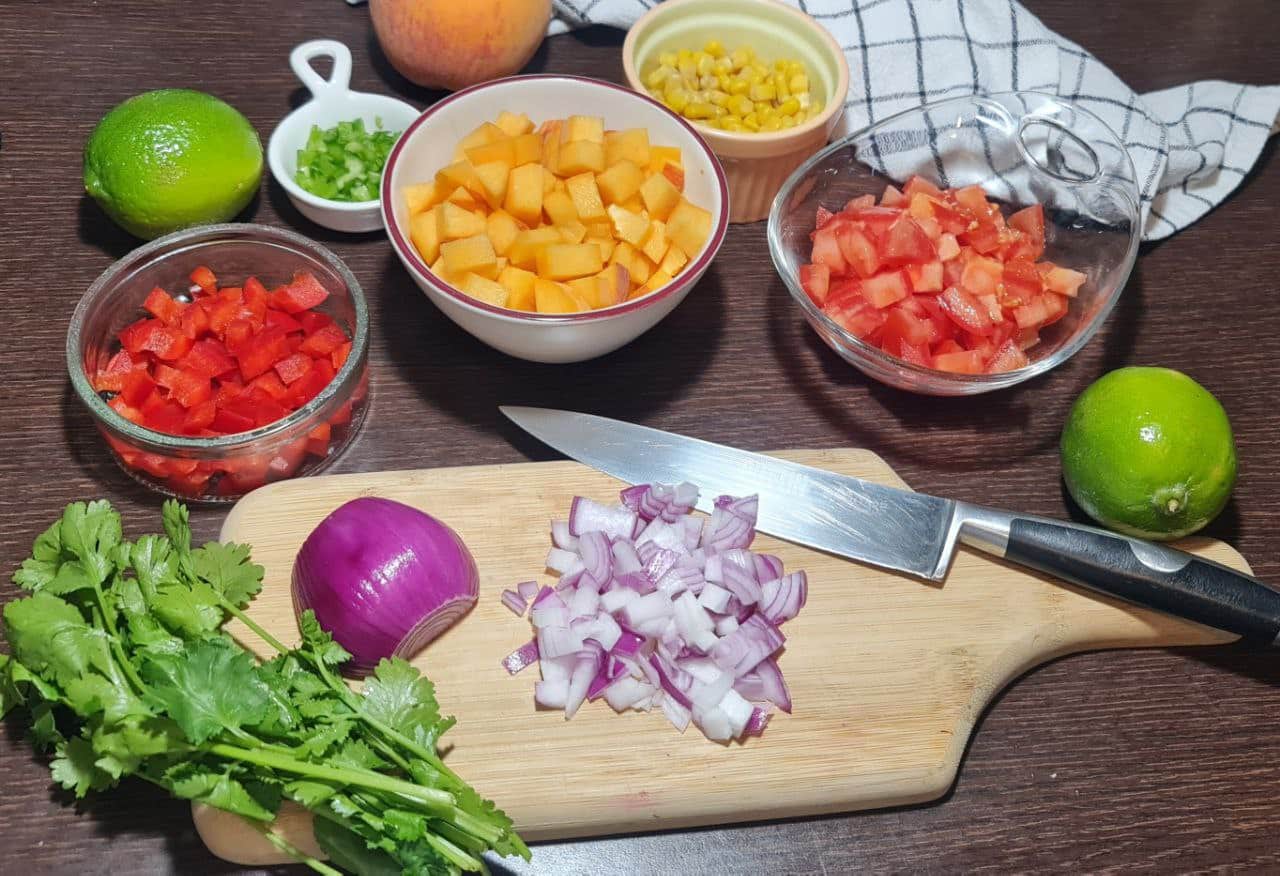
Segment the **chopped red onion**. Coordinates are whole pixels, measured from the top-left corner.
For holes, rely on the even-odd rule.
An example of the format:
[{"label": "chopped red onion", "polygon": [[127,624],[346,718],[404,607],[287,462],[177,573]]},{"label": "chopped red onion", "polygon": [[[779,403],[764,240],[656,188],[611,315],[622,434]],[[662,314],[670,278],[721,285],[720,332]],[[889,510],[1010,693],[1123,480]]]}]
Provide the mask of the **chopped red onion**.
[{"label": "chopped red onion", "polygon": [[750,552],[758,510],[758,497],[720,497],[706,522],[691,515],[699,493],[693,485],[641,485],[621,491],[621,505],[609,506],[576,496],[567,521],[552,521],[552,543],[545,566],[559,576],[555,589],[524,582],[502,596],[513,612],[532,599],[529,617],[537,637],[502,661],[512,675],[538,659],[543,677],[534,687],[537,707],[563,709],[567,720],[586,702],[603,697],[615,711],[660,709],[679,732],[694,722],[708,739],[723,742],[763,733],[773,706],[790,712],[792,702],[774,657],[786,640],[777,626],[794,617],[806,600],[807,582],[803,572],[786,573],[778,557]]},{"label": "chopped red onion", "polygon": [[521,617],[523,616],[527,607],[527,600],[514,590],[507,589],[503,591],[501,595],[501,602],[515,614]]}]

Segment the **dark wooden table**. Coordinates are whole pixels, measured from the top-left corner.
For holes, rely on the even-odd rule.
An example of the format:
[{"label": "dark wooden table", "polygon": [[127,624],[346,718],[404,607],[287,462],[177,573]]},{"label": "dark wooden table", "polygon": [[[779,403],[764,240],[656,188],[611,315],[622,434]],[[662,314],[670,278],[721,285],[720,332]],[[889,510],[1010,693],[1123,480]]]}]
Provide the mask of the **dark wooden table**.
[{"label": "dark wooden table", "polygon": [[[1024,387],[976,401],[932,401],[872,385],[812,340],[768,262],[762,225],[735,227],[697,291],[657,329],[624,350],[585,366],[549,367],[502,358],[452,325],[422,298],[379,234],[348,238],[308,224],[269,181],[244,218],[293,227],[332,246],[364,283],[372,306],[374,401],[364,432],[335,468],[341,472],[546,459],[550,453],[499,420],[498,402],[575,407],[750,448],[862,445],[880,453],[918,488],[1050,515],[1065,514],[1055,450],[1057,433],[1071,399],[1102,372],[1126,363],[1164,364],[1184,369],[1215,392],[1233,418],[1242,466],[1235,500],[1209,532],[1237,546],[1263,577],[1279,581],[1280,399],[1277,213],[1280,173],[1273,140],[1255,171],[1226,205],[1175,239],[1143,250],[1137,270],[1102,335],[1065,367]],[[1261,651],[1231,648],[1078,655],[1037,670],[1000,696],[978,727],[953,791],[933,805],[831,818],[538,846],[531,872],[800,872],[1280,868],[1280,731],[1280,659]],[[422,106],[438,98],[399,79],[376,52],[365,10],[331,0],[283,3],[0,0],[0,324],[7,326],[0,375],[0,564],[7,571],[26,555],[33,537],[72,499],[106,496],[135,528],[150,524],[160,501],[118,472],[68,386],[62,354],[68,317],[81,292],[112,260],[136,245],[81,194],[80,149],[93,124],[110,106],[135,93],[165,85],[211,90],[244,111],[264,136],[301,95],[285,60],[293,45],[316,36],[341,39],[354,49],[356,88],[396,93]],[[48,770],[10,724],[0,741],[0,872],[225,872],[193,833],[187,807],[135,782],[80,808],[50,786]],[[1140,91],[1208,77],[1262,83],[1280,81],[1273,51],[1280,29],[1272,0],[1140,0],[1095,6],[1071,0],[1039,0],[1028,4],[1048,25],[1089,48]],[[547,40],[530,68],[621,79],[620,33],[598,30]],[[211,507],[194,512],[199,537],[214,537],[225,511]]]}]

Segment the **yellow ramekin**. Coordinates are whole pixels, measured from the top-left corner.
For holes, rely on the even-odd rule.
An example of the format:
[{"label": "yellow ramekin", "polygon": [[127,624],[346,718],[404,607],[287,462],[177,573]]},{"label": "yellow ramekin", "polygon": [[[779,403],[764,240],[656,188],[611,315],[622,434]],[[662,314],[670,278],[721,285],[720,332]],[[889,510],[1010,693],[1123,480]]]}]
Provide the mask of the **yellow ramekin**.
[{"label": "yellow ramekin", "polygon": [[728,50],[750,44],[763,59],[789,58],[805,64],[812,84],[824,104],[823,113],[794,128],[768,133],[735,133],[692,122],[719,158],[726,173],[730,194],[729,222],[740,223],[766,219],[775,195],[792,171],[827,143],[843,112],[849,86],[849,72],[844,53],[828,31],[809,16],[774,0],[665,0],[640,18],[627,34],[623,48],[624,71],[630,88],[648,94],[641,76],[651,70],[659,53],[683,49],[700,50],[708,40],[716,39]]}]

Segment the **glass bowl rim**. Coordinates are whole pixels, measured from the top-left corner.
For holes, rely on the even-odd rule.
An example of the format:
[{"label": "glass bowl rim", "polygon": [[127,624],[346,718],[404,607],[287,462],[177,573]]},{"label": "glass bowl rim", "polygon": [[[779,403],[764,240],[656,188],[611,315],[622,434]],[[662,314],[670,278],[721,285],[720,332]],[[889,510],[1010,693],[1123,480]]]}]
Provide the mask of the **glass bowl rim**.
[{"label": "glass bowl rim", "polygon": [[[1098,116],[1074,102],[1051,93],[1023,90],[964,95],[924,104],[901,111],[832,142],[805,161],[784,182],[773,202],[767,224],[768,246],[773,263],[789,293],[811,322],[815,320],[838,339],[848,353],[859,361],[850,363],[881,380],[881,375],[903,370],[914,382],[933,383],[947,389],[976,393],[1005,388],[1025,381],[1053,369],[1077,353],[1101,327],[1114,308],[1132,272],[1141,238],[1140,192],[1132,159],[1119,137]],[[1133,214],[1120,275],[1114,289],[1088,322],[1084,324],[1054,353],[1020,368],[992,374],[959,374],[916,365],[887,353],[850,333],[815,306],[798,282],[785,268],[785,247],[781,238],[780,219],[784,204],[812,168],[832,154],[885,126],[895,123],[906,117],[958,105],[992,104],[1005,97],[1016,99],[1030,97],[1052,100],[1088,117],[1109,134],[1122,154],[1130,185],[1121,187],[1104,180],[1074,181],[1058,178],[1059,183],[1081,187],[1107,187],[1126,200]],[[1026,113],[1019,119],[1034,118],[1035,113]],[[891,385],[902,386],[903,381],[892,380]]]},{"label": "glass bowl rim", "polygon": [[[96,419],[131,443],[158,453],[233,451],[251,449],[260,441],[285,433],[308,419],[339,396],[339,390],[361,366],[368,347],[369,318],[366,300],[359,282],[341,259],[324,245],[291,230],[255,223],[219,223],[180,230],[150,241],[119,258],[104,270],[81,297],[71,317],[67,335],[66,351],[69,376],[78,397]],[[211,438],[167,434],[135,424],[112,409],[93,388],[83,365],[81,346],[84,325],[89,307],[128,270],[143,268],[157,260],[156,254],[177,244],[214,242],[228,238],[237,238],[256,243],[286,243],[316,258],[336,273],[347,286],[355,315],[351,351],[343,365],[321,392],[303,406],[277,420],[249,431]]]}]

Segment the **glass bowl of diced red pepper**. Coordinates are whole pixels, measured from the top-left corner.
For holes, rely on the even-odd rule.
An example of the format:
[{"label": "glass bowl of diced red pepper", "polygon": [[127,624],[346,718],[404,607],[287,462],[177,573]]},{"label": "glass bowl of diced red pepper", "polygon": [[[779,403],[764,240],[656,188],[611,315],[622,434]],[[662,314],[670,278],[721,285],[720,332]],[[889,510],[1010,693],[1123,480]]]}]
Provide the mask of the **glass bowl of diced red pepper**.
[{"label": "glass bowl of diced red pepper", "polygon": [[932,395],[968,395],[1008,387],[1049,370],[1073,355],[1098,331],[1115,304],[1134,264],[1140,235],[1139,189],[1133,165],[1120,139],[1095,116],[1069,101],[1038,93],[1020,92],[946,100],[901,113],[828,146],[795,172],[779,192],[769,217],[768,238],[775,265],[811,327],[837,354],[867,374],[889,385]]},{"label": "glass bowl of diced red pepper", "polygon": [[86,292],[73,315],[66,348],[72,384],[123,470],[147,486],[189,500],[230,501],[266,483],[314,473],[332,461],[350,441],[362,422],[368,395],[367,355],[369,320],[363,293],[349,269],[328,249],[291,231],[254,224],[223,224],[180,231],[146,244],[110,266]]}]

